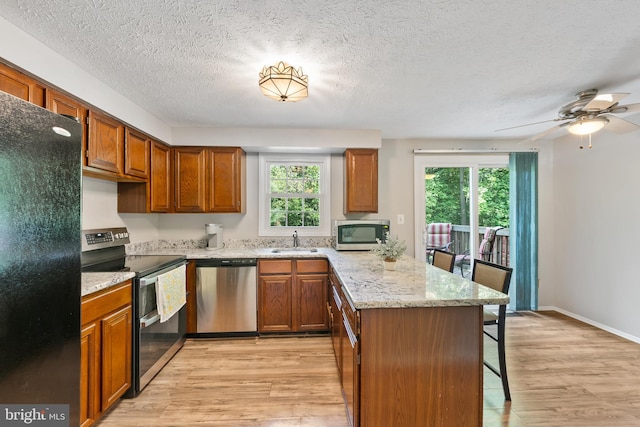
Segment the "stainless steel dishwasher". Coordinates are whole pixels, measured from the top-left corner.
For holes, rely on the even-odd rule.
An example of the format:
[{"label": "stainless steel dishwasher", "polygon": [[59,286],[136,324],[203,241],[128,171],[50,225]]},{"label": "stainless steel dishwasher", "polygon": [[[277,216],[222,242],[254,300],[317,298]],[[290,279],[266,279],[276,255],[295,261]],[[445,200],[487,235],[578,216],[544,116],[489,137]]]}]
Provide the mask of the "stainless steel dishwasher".
[{"label": "stainless steel dishwasher", "polygon": [[236,336],[257,336],[257,291],[256,268],[257,262],[255,258],[234,258],[232,259],[217,259],[197,260],[196,265],[197,323],[197,337]]}]

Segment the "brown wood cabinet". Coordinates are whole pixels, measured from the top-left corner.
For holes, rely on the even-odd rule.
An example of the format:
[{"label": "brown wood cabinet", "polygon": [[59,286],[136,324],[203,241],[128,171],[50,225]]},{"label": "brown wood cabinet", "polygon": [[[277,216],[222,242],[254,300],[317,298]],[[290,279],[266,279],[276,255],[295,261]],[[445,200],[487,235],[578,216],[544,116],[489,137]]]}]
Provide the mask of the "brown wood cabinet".
[{"label": "brown wood cabinet", "polygon": [[150,141],[148,137],[142,133],[127,127],[116,119],[106,114],[90,109],[88,113],[88,124],[87,141],[85,157],[86,163],[83,171],[83,175],[116,181],[131,182],[145,182],[149,173],[149,153]]},{"label": "brown wood cabinet", "polygon": [[124,164],[124,175],[134,176],[145,179],[149,177],[149,166],[150,160],[149,156],[150,142],[150,138],[144,134],[129,128],[125,128]]},{"label": "brown wood cabinet", "polygon": [[131,370],[132,340],[132,284],[130,280],[82,298],[81,309],[81,339],[80,418],[82,426],[89,426],[99,419],[101,414],[116,402],[126,391],[131,386],[132,376]]},{"label": "brown wood cabinet", "polygon": [[205,198],[206,192],[206,156],[207,152],[204,147],[174,147],[175,171],[175,212],[197,213],[206,212],[206,202]]},{"label": "brown wood cabinet", "polygon": [[328,286],[328,263],[326,259],[279,259],[275,260],[258,260],[258,328],[260,333],[279,332],[297,332],[328,331],[329,327],[328,314],[326,309]]},{"label": "brown wood cabinet", "polygon": [[293,300],[292,295],[293,290],[292,286],[293,260],[287,260],[280,259],[276,260],[258,260],[258,332],[293,332],[293,313],[292,304]]},{"label": "brown wood cabinet", "polygon": [[297,332],[328,331],[328,314],[326,310],[326,304],[328,300],[328,261],[325,259],[299,259],[295,261],[295,276],[294,297],[298,300],[294,302],[294,309],[297,311],[294,316],[294,327]]},{"label": "brown wood cabinet", "polygon": [[125,213],[162,212],[191,213],[243,213],[245,205],[245,152],[239,147],[178,147],[172,148],[159,142],[151,141],[149,159],[150,167],[149,178],[146,186],[120,182],[118,186],[118,211]]},{"label": "brown wood cabinet", "polygon": [[86,166],[92,168],[102,171],[110,172],[116,176],[123,175],[124,143],[124,126],[118,121],[104,114],[89,109],[88,134],[88,143],[86,155]]},{"label": "brown wood cabinet", "polygon": [[186,330],[187,334],[197,333],[197,288],[196,290],[197,282],[197,270],[196,272],[197,265],[195,261],[187,261],[186,274],[186,286],[187,290],[186,303],[187,328]]},{"label": "brown wood cabinet", "polygon": [[45,108],[45,87],[35,79],[0,62],[0,91],[5,92],[31,103]]},{"label": "brown wood cabinet", "polygon": [[88,107],[77,100],[63,93],[47,87],[46,92],[46,108],[54,113],[67,115],[77,118],[83,129],[82,136],[82,156],[83,162],[86,161],[87,126]]},{"label": "brown wood cabinet", "polygon": [[80,414],[81,426],[89,426],[96,422],[101,412],[100,389],[100,347],[99,343],[100,335],[97,323],[91,322],[81,328],[81,340],[80,393]]},{"label": "brown wood cabinet", "polygon": [[345,178],[344,201],[344,213],[378,213],[378,149],[347,149],[345,152]]},{"label": "brown wood cabinet", "polygon": [[245,164],[245,153],[241,148],[233,147],[216,147],[207,150],[207,182],[208,186],[207,197],[207,210],[211,212],[224,213],[243,213],[245,205],[244,200],[246,196],[244,174]]},{"label": "brown wood cabinet", "polygon": [[173,212],[173,152],[171,148],[163,143],[151,140],[149,146],[149,153],[148,157],[149,167],[149,177],[145,183],[118,182],[118,213],[134,213]]},{"label": "brown wood cabinet", "polygon": [[160,142],[152,141],[150,151],[150,177],[148,185],[149,187],[149,203],[151,212],[172,212],[173,188],[172,158],[173,153],[170,147]]},{"label": "brown wood cabinet", "polygon": [[242,149],[235,147],[175,147],[175,212],[242,213],[244,208],[245,188],[244,170],[245,154]]},{"label": "brown wood cabinet", "polygon": [[356,310],[344,293],[336,275],[330,272],[331,289],[336,298],[332,304],[333,321],[332,336],[348,418],[351,426],[430,425],[447,426],[482,425],[482,354],[476,350],[482,347],[482,306],[385,308]]}]

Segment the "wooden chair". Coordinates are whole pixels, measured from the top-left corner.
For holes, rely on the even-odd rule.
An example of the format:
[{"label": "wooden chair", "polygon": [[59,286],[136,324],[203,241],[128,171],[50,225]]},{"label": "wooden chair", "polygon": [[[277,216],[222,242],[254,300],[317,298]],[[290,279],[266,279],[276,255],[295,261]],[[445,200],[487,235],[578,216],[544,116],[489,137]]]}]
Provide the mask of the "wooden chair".
[{"label": "wooden chair", "polygon": [[452,272],[454,268],[455,264],[456,255],[453,253],[438,249],[433,249],[432,265],[447,271]]},{"label": "wooden chair", "polygon": [[[505,337],[506,305],[500,305],[498,315],[485,309],[484,312],[484,325],[497,325],[497,336],[490,333],[485,329],[483,329],[484,334],[497,342],[498,350],[499,370],[484,360],[484,365],[501,378],[504,393],[506,401],[511,401],[510,391],[509,389],[505,356]],[[483,260],[475,259],[473,269],[471,280],[475,282],[508,295],[512,272],[512,268],[507,267],[491,263]]]}]

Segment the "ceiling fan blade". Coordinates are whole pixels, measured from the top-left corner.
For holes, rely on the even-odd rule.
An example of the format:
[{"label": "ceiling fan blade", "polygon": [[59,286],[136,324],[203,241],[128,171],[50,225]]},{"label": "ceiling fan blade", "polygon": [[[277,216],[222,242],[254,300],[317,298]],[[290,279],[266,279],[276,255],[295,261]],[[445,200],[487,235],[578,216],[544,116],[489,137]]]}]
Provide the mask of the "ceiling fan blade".
[{"label": "ceiling fan blade", "polygon": [[633,103],[635,104],[630,104],[617,106],[613,108],[608,112],[613,113],[617,114],[620,113],[640,112],[640,103]]},{"label": "ceiling fan blade", "polygon": [[520,144],[533,142],[555,132],[563,127],[567,126],[570,122],[568,121],[569,122],[562,123],[535,135],[524,140],[519,142]]},{"label": "ceiling fan blade", "polygon": [[640,129],[640,125],[634,123],[621,118],[610,115],[605,115],[610,122],[605,125],[604,129],[618,134],[622,134],[632,132]]},{"label": "ceiling fan blade", "polygon": [[515,129],[528,126],[534,125],[551,122],[560,120],[562,119],[555,118],[557,119],[552,119],[538,122],[530,123],[522,125],[494,130],[494,132],[497,132],[502,131]]},{"label": "ceiling fan blade", "polygon": [[625,97],[629,95],[628,93],[615,93],[611,94],[598,94],[580,110],[585,111],[600,111],[605,110],[610,107],[614,105],[618,102]]}]

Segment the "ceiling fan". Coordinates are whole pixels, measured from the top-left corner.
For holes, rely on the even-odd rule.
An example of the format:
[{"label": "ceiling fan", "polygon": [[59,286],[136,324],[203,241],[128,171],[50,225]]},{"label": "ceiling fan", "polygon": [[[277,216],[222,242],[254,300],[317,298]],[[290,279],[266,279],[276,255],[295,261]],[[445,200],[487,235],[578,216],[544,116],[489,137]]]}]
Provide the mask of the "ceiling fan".
[{"label": "ceiling fan", "polygon": [[549,122],[558,121],[563,122],[531,137],[521,142],[532,142],[544,137],[562,128],[567,127],[569,132],[578,135],[589,135],[605,127],[615,133],[622,134],[634,131],[640,128],[639,125],[615,116],[617,114],[632,112],[640,112],[640,103],[624,105],[618,105],[618,101],[630,94],[626,93],[618,93],[598,94],[598,89],[589,89],[576,93],[576,100],[562,106],[558,111],[558,117],[554,119],[496,130],[500,131]]}]

